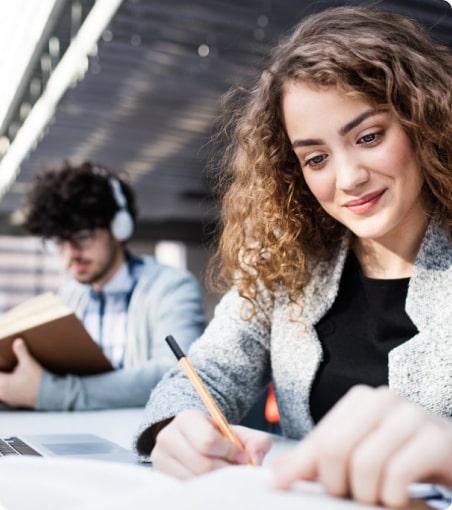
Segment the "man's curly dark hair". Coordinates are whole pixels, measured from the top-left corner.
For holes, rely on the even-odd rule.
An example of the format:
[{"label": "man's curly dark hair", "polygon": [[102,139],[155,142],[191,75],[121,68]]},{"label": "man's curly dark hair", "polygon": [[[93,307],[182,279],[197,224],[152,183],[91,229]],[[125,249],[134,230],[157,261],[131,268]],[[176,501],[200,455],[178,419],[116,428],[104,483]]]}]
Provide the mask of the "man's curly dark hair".
[{"label": "man's curly dark hair", "polygon": [[54,237],[69,238],[75,233],[87,229],[104,228],[109,229],[112,219],[119,208],[114,197],[109,179],[112,175],[120,182],[121,188],[127,202],[127,207],[134,221],[136,217],[136,207],[134,194],[130,186],[113,171],[105,167],[88,162],[76,166],[66,161],[58,168],[51,168],[36,175],[33,181],[31,189],[27,197],[25,229],[32,234],[48,238]]}]

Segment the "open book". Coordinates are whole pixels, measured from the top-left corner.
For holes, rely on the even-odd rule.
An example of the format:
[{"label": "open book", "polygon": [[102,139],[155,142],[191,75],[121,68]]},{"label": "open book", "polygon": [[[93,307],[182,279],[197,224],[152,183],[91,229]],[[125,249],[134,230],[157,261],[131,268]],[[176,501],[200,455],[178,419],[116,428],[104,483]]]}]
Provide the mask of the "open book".
[{"label": "open book", "polygon": [[0,371],[11,371],[17,362],[11,346],[13,340],[18,337],[23,338],[31,354],[48,370],[54,373],[61,374],[71,373],[81,375],[95,374],[112,370],[112,366],[99,347],[93,340],[73,312],[54,293],[45,293],[30,299],[18,305],[7,312],[0,317]]},{"label": "open book", "polygon": [[[148,467],[116,464],[95,461],[24,457],[18,458],[0,459],[0,507],[9,510],[34,510],[38,509],[55,510],[122,510],[127,509],[206,510],[374,510],[381,507],[359,505],[351,501],[327,496],[318,484],[310,482],[299,482],[291,491],[278,491],[272,487],[270,473],[266,468],[236,466],[224,469],[187,481],[182,482],[162,474]],[[419,501],[409,509],[427,509],[424,504]]]}]

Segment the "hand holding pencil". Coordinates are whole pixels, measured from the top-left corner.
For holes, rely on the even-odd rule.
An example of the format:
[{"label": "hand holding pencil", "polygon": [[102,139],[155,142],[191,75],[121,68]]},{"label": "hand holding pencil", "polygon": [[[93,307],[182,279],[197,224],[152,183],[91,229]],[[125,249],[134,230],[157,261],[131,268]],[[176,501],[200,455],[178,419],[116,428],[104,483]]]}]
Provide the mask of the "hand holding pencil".
[{"label": "hand holding pencil", "polygon": [[164,428],[159,432],[151,459],[155,468],[182,479],[188,478],[223,467],[235,464],[260,464],[271,445],[271,439],[268,434],[241,426],[230,426],[188,360],[172,338],[172,343],[167,340],[178,359],[184,360],[181,364],[188,377],[205,404],[210,416],[197,409],[191,409],[180,413]]}]

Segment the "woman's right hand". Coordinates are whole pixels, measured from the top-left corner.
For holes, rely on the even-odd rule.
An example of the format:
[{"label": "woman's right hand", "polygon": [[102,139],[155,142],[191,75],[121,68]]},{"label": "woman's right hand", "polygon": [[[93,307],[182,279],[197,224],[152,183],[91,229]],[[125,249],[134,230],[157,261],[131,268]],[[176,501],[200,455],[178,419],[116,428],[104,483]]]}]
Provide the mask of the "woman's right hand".
[{"label": "woman's right hand", "polygon": [[151,455],[152,464],[156,469],[181,479],[187,479],[211,471],[236,464],[247,464],[250,456],[254,464],[260,465],[265,455],[271,447],[271,439],[268,434],[244,427],[238,426],[233,426],[234,433],[238,436],[246,451],[242,450],[221,434],[210,417],[198,410],[192,409],[180,413],[165,427],[158,433],[155,445]]}]

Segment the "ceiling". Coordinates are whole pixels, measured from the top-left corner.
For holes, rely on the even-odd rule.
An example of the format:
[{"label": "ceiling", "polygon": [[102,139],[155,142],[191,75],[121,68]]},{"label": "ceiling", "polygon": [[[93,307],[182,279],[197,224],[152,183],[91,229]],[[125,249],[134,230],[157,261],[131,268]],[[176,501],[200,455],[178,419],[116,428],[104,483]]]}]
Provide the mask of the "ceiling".
[{"label": "ceiling", "polygon": [[[330,5],[374,3],[361,1],[227,0],[125,0],[98,42],[97,49],[91,57],[88,71],[81,83],[67,91],[40,142],[23,163],[16,181],[0,202],[0,211],[5,219],[4,230],[11,212],[20,208],[32,175],[41,168],[65,159],[78,161],[88,159],[128,173],[136,188],[141,218],[141,234],[148,237],[199,241],[203,236],[204,226],[215,221],[216,207],[208,186],[206,163],[213,146],[208,144],[214,120],[219,110],[221,97],[230,87],[248,83],[255,77],[269,49],[280,36],[304,15]],[[399,0],[395,1],[380,1],[379,5],[416,17],[426,25],[436,39],[452,45],[452,10],[445,0]],[[14,106],[18,109],[22,99],[18,97]]]}]

